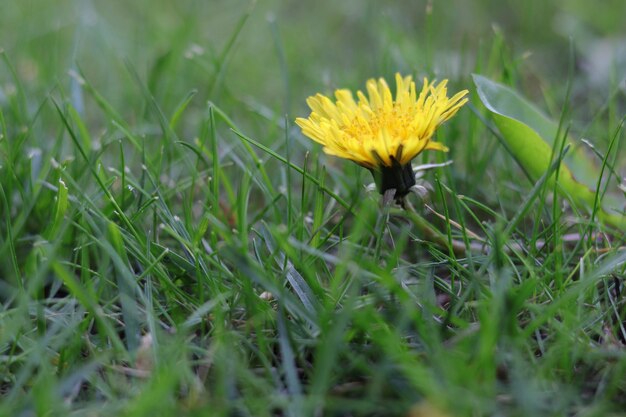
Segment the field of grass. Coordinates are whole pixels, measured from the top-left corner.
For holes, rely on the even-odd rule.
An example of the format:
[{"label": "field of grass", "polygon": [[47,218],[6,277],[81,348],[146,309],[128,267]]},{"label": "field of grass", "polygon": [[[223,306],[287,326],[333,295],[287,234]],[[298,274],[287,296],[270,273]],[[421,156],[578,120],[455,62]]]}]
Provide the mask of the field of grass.
[{"label": "field of grass", "polygon": [[[206,0],[109,2],[88,0],[3,0],[0,10],[0,416],[293,416],[400,416],[423,417],[500,416],[626,416],[626,239],[623,228],[600,221],[594,209],[576,203],[545,182],[532,182],[505,146],[471,79],[474,72],[513,88],[558,123],[578,143],[585,139],[597,166],[611,172],[613,186],[626,176],[626,148],[622,126],[626,112],[626,3],[621,0],[494,1],[280,1]],[[414,212],[382,205],[379,193],[367,190],[372,175],[356,164],[323,154],[321,147],[302,135],[294,120],[309,114],[305,98],[316,93],[331,94],[337,88],[363,89],[368,78],[385,77],[392,86],[394,73],[449,80],[451,92],[469,89],[470,103],[438,131],[436,139],[450,147],[450,153],[424,152],[414,163],[455,162],[424,174],[428,197],[408,196]]]}]

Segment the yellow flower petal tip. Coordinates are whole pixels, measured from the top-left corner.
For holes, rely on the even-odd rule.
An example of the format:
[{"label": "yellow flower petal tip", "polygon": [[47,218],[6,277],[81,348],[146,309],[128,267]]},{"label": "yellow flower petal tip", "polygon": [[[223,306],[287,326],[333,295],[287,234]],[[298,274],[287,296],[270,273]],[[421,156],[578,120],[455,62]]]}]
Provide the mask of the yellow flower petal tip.
[{"label": "yellow flower petal tip", "polygon": [[384,79],[369,79],[366,84],[367,95],[360,91],[356,93],[356,101],[351,91],[344,89],[335,90],[334,100],[320,93],[307,99],[311,112],[308,118],[296,118],[296,124],[301,127],[304,135],[323,145],[323,150],[328,154],[351,160],[369,169],[373,173],[380,192],[384,193],[388,188],[395,188],[397,197],[402,197],[415,182],[410,165],[411,160],[425,150],[437,150],[447,152],[448,148],[442,144],[431,140],[437,128],[453,116],[468,100],[466,96],[468,91],[464,90],[448,98],[446,80],[436,83],[424,79],[419,94],[411,76],[395,75],[396,86],[395,97]]}]

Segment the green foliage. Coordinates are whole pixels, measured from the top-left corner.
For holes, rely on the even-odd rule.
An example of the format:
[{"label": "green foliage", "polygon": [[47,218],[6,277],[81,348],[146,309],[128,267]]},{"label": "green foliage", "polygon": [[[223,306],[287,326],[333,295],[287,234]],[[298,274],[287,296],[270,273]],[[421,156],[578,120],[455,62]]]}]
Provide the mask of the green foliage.
[{"label": "green foliage", "polygon": [[[531,179],[536,181],[547,171],[554,157],[563,148],[572,146],[571,140],[565,132],[561,132],[560,127],[509,88],[478,75],[474,75],[474,82],[482,102],[492,114],[494,121],[500,132],[507,148]],[[626,216],[617,208],[626,206],[626,199],[619,200],[616,195],[611,195],[610,209],[604,209],[599,202],[605,193],[600,187],[602,183],[601,171],[591,161],[580,144],[575,144],[558,168],[559,176],[557,182],[554,177],[550,177],[546,184],[554,187],[558,181],[558,189],[578,204],[586,204],[587,208],[599,211],[600,218],[626,231]],[[602,160],[602,173],[608,164],[609,152]],[[614,172],[612,165],[610,172]]]},{"label": "green foliage", "polygon": [[[279,1],[209,0],[105,2],[36,0],[3,2],[0,11],[0,416],[402,416],[436,407],[451,416],[621,416],[626,406],[626,345],[624,287],[626,237],[609,225],[622,207],[611,204],[608,183],[623,176],[624,59],[623,2],[612,1],[611,11],[582,0],[441,2],[320,1],[310,5]],[[437,140],[449,146],[454,163],[425,174],[429,205],[411,194],[409,202],[417,211],[381,206],[378,194],[365,190],[371,176],[358,166],[326,156],[291,123],[298,116],[306,116],[305,97],[319,91],[329,94],[337,87],[360,88],[368,77],[391,76],[397,71],[450,80],[450,90],[470,89],[473,101],[439,131]],[[586,138],[597,158],[590,169],[574,160],[579,150],[561,140],[566,137],[575,144]],[[567,170],[589,189],[568,188]],[[424,153],[423,162],[444,162],[442,153]],[[562,56],[574,36],[575,63]],[[478,91],[471,88],[471,73],[483,74]],[[513,149],[522,136],[536,147]],[[491,111],[478,105],[482,96]]]}]

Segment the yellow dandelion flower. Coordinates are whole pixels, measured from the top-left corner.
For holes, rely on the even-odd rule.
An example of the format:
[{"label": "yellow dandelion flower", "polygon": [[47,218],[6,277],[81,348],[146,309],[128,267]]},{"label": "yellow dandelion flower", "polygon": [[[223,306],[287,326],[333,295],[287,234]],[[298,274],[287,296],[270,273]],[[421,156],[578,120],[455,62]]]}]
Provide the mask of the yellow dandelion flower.
[{"label": "yellow dandelion flower", "polygon": [[410,76],[403,77],[396,73],[396,89],[395,100],[389,87],[383,78],[377,80],[371,79],[366,82],[367,96],[358,90],[356,102],[351,91],[344,89],[335,90],[335,101],[321,94],[309,97],[307,103],[312,111],[308,118],[297,118],[296,122],[306,136],[323,145],[323,150],[328,154],[351,160],[371,171],[381,193],[394,187],[396,198],[402,198],[415,183],[410,161],[426,149],[448,151],[446,146],[431,139],[438,127],[453,116],[467,102],[466,89],[449,98],[447,94],[447,79],[437,83],[424,79],[421,91],[417,92],[415,83]]}]

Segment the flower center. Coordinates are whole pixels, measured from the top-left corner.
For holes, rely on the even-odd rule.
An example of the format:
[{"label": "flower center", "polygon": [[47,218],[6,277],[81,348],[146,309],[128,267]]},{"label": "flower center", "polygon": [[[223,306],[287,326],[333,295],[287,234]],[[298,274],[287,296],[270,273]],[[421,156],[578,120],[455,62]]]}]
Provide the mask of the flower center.
[{"label": "flower center", "polygon": [[358,114],[347,124],[342,127],[342,130],[362,143],[372,139],[377,139],[384,131],[384,136],[391,141],[390,145],[398,145],[409,136],[409,131],[411,127],[411,113],[394,107],[393,109],[380,109],[368,114]]}]

